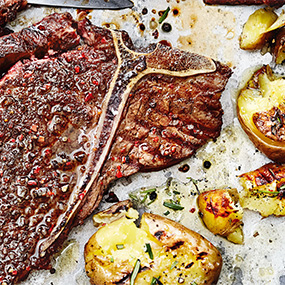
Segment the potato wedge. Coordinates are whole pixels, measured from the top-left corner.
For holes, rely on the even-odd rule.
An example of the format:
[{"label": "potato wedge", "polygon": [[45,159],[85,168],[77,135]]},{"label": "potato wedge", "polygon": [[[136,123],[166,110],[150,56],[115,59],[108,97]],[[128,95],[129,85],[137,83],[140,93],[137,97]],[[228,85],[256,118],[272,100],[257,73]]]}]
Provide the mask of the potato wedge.
[{"label": "potato wedge", "polygon": [[245,87],[240,92],[237,102],[237,112],[240,123],[242,127],[256,147],[271,159],[277,162],[285,162],[285,106],[284,102],[285,90],[285,79],[273,75],[269,66],[265,66],[256,71]]},{"label": "potato wedge", "polygon": [[240,175],[240,182],[243,187],[243,190],[240,195],[240,202],[243,208],[247,208],[254,211],[258,211],[264,218],[270,215],[281,216],[285,216],[285,165],[281,165],[272,163],[269,163],[256,170]]},{"label": "potato wedge", "polygon": [[226,237],[228,240],[238,244],[243,244],[242,222],[243,212],[242,208],[238,204],[238,193],[236,189],[218,189],[204,192],[199,195],[197,200],[200,213],[202,219],[207,228],[214,234],[217,234]]},{"label": "potato wedge", "polygon": [[134,220],[124,217],[100,228],[90,239],[86,245],[85,250],[86,271],[92,284],[102,285],[117,284],[124,281],[124,284],[130,284],[130,277],[134,269],[135,265],[140,264],[138,274],[136,275],[135,284],[143,285],[160,284],[159,282],[154,282],[157,278],[163,285],[184,284],[215,284],[219,276],[222,264],[222,259],[218,250],[208,241],[200,235],[171,220],[152,214],[144,213],[142,217],[140,229],[135,226]]},{"label": "potato wedge", "polygon": [[272,37],[273,33],[269,29],[274,23],[278,17],[276,13],[272,9],[264,8],[265,9],[260,9],[256,11],[251,15],[249,17],[243,28],[243,30],[240,39],[240,48],[245,50],[258,49],[260,48]]}]

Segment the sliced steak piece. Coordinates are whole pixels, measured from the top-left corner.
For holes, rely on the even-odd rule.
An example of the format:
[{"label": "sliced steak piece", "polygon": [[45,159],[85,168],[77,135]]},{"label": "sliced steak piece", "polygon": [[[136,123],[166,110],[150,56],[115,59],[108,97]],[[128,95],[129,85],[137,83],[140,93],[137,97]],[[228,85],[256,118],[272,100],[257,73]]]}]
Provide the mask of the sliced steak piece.
[{"label": "sliced steak piece", "polygon": [[[78,32],[86,43],[66,52],[55,54],[49,57],[18,62],[0,81],[0,178],[2,182],[0,187],[0,281],[11,285],[25,278],[32,269],[49,268],[50,255],[59,248],[72,226],[75,217],[81,218],[95,208],[103,193],[103,188],[115,178],[133,173],[139,170],[148,170],[162,168],[189,156],[209,138],[216,138],[220,132],[222,112],[219,97],[231,73],[228,68],[205,57],[173,49],[159,45],[148,54],[141,54],[133,51],[131,41],[126,33],[104,29],[93,26],[86,20],[79,23]],[[62,16],[57,14],[42,20],[47,24],[49,19]],[[73,38],[77,44],[78,37],[75,31]],[[55,40],[61,39],[56,37],[50,42],[55,46]],[[85,208],[76,216],[84,203]],[[102,187],[90,187],[102,183]]]},{"label": "sliced steak piece", "polygon": [[275,6],[280,7],[285,4],[285,0],[204,0],[204,3],[208,4],[212,4],[229,5],[260,5],[264,4],[270,6]]},{"label": "sliced steak piece", "polygon": [[26,7],[27,3],[27,1],[25,0],[0,0],[0,26],[4,26],[7,22],[13,21],[16,17],[17,12],[22,10]]},{"label": "sliced steak piece", "polygon": [[0,73],[5,71],[19,60],[24,58],[28,58],[33,55],[39,58],[43,57],[47,52],[49,50],[59,50],[61,51],[69,49],[78,45],[80,41],[80,37],[77,33],[75,27],[77,26],[69,13],[61,14],[55,13],[45,18],[41,21],[16,33],[9,34],[0,38]]}]

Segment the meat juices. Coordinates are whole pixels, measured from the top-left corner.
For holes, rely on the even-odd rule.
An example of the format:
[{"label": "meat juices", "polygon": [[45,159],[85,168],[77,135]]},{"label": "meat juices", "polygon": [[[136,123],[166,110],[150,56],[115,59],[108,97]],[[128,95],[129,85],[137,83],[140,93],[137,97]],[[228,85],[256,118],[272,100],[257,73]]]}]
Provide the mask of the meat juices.
[{"label": "meat juices", "polygon": [[[231,74],[230,68],[208,58],[163,46],[149,46],[148,53],[138,54],[126,32],[108,30],[94,26],[86,19],[76,24],[68,14],[53,14],[35,25],[44,31],[40,41],[19,41],[18,49],[26,51],[35,51],[38,45],[43,52],[39,54],[43,59],[27,59],[16,63],[0,81],[0,177],[2,181],[0,195],[0,284],[13,284],[25,278],[32,269],[50,269],[50,255],[58,250],[73,225],[80,222],[97,207],[108,184],[115,179],[141,171],[146,171],[164,168],[190,156],[209,139],[219,137],[223,113],[219,99]],[[6,40],[6,53],[2,60],[13,58],[15,42]],[[49,29],[49,23],[54,23],[61,20],[61,31]],[[42,41],[58,51],[48,51],[40,46]],[[12,34],[15,39],[24,33]],[[58,45],[59,40],[64,38],[63,45]],[[23,52],[20,57],[27,57],[27,53]],[[80,45],[79,38],[84,42]]]}]

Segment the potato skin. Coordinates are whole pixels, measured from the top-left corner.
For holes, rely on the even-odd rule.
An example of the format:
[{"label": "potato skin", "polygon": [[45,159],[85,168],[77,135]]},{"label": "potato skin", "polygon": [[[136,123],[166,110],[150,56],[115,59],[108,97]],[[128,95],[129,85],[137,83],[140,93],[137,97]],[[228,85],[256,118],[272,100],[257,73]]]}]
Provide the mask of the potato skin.
[{"label": "potato skin", "polygon": [[263,153],[270,159],[276,162],[283,163],[285,162],[285,145],[279,144],[267,138],[261,134],[257,135],[244,121],[240,114],[239,109],[239,107],[237,107],[237,112],[239,121],[243,129],[255,146],[258,149]]},{"label": "potato skin", "polygon": [[[277,80],[274,76],[269,66],[264,66],[256,71],[245,87],[241,91],[238,97],[237,102],[237,113],[239,121],[243,129],[246,133],[255,146],[269,158],[274,161],[281,163],[285,162],[285,141],[280,141],[272,139],[266,136],[258,130],[256,126],[253,122],[253,116],[245,111],[247,107],[246,104],[252,104],[253,101],[256,106],[256,112],[257,112],[264,107],[266,103],[276,101],[271,98],[270,99],[271,93],[275,96],[280,96],[276,95],[278,91],[274,89],[272,93],[270,90],[266,90],[267,95],[261,94],[261,86],[260,76],[264,76],[269,83],[263,85],[267,85],[263,88],[270,88],[270,82]],[[285,83],[284,79],[277,79],[282,81],[280,89],[282,93],[283,88],[285,88]],[[267,100],[261,104],[260,98],[264,98],[261,100]],[[256,91],[260,93],[258,96],[254,95]],[[278,108],[280,106],[273,106]],[[252,96],[247,94],[253,94]]]},{"label": "potato skin", "polygon": [[201,217],[203,221],[206,226],[213,234],[217,234],[228,238],[232,242],[241,244],[243,241],[243,235],[241,226],[242,224],[243,210],[237,205],[238,197],[238,193],[236,189],[217,189],[204,192],[199,195],[197,202]]},{"label": "potato skin", "polygon": [[[143,269],[138,273],[135,284],[146,285],[150,284],[153,277],[161,276],[160,281],[165,285],[179,284],[178,280],[183,281],[185,285],[194,282],[197,284],[216,284],[222,267],[222,259],[218,250],[208,241],[200,235],[173,221],[153,214],[144,213],[141,222],[141,228],[137,229],[133,222],[128,219],[124,218],[111,223],[109,228],[101,227],[90,239],[85,247],[86,272],[90,278],[91,284],[102,285],[117,284],[124,280],[124,284],[130,284],[130,275],[133,269],[135,260],[139,258]],[[104,242],[105,239],[110,239],[116,228],[118,236],[126,236],[124,245],[126,250],[120,250],[119,254],[115,257],[115,251],[111,251],[115,258],[112,263],[109,252],[104,245],[100,245],[98,239]],[[150,243],[153,253],[153,260],[150,259],[148,255],[143,249],[144,243]],[[135,238],[130,244],[126,244],[131,234]],[[132,251],[132,259],[128,260],[128,252]],[[100,231],[105,231],[104,236],[100,238]],[[130,232],[119,232],[122,228]],[[138,256],[133,254],[138,252]],[[135,251],[132,247],[136,246]]]}]

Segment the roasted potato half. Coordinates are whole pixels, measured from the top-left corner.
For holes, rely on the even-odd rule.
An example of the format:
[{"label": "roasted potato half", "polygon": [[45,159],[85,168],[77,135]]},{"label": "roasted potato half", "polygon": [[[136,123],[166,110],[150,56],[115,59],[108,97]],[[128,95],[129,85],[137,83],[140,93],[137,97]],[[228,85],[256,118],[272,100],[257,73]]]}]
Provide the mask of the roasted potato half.
[{"label": "roasted potato half", "polygon": [[242,207],[247,208],[251,210],[258,211],[264,218],[270,215],[281,216],[285,216],[285,165],[270,163],[260,168],[250,172],[240,175],[240,182],[243,187],[243,190],[240,195],[240,202]]},{"label": "roasted potato half", "polygon": [[273,35],[271,27],[278,18],[277,14],[273,10],[269,8],[261,9],[256,11],[251,15],[249,17],[243,28],[243,30],[240,39],[240,45],[241,49],[249,50],[261,48]]},{"label": "roasted potato half", "polygon": [[206,226],[213,234],[218,235],[225,237],[230,241],[239,244],[243,244],[243,239],[242,222],[243,212],[242,208],[238,205],[238,201],[239,197],[236,189],[218,189],[204,192],[199,195],[197,200],[200,214],[203,221]]},{"label": "roasted potato half", "polygon": [[86,271],[92,284],[100,285],[122,284],[137,284],[141,285],[160,284],[168,285],[179,284],[215,284],[219,276],[222,264],[222,259],[218,250],[208,241],[200,235],[173,221],[153,214],[145,213],[142,216],[140,228],[135,227],[134,220],[124,217],[100,228],[90,239],[86,245],[85,250]]},{"label": "roasted potato half", "polygon": [[241,91],[238,97],[237,104],[237,112],[240,123],[242,127],[256,147],[271,159],[277,162],[285,162],[285,106],[284,102],[285,90],[285,79],[277,76],[273,75],[269,66],[265,66],[256,71],[245,87]]}]

